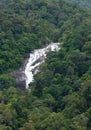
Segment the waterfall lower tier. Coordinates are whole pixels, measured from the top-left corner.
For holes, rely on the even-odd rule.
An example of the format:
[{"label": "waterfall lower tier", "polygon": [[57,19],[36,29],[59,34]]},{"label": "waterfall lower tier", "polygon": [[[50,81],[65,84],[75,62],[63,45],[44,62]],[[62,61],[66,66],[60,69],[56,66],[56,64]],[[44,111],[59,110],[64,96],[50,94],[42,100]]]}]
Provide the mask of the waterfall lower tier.
[{"label": "waterfall lower tier", "polygon": [[29,60],[28,61],[25,67],[25,71],[26,81],[26,88],[29,88],[29,85],[32,81],[33,83],[33,78],[34,74],[36,74],[38,72],[40,64],[44,62],[44,60],[46,57],[46,52],[51,51],[58,51],[60,48],[60,43],[52,43],[50,44],[46,47],[41,49],[37,49],[35,50],[31,53],[30,54]]}]

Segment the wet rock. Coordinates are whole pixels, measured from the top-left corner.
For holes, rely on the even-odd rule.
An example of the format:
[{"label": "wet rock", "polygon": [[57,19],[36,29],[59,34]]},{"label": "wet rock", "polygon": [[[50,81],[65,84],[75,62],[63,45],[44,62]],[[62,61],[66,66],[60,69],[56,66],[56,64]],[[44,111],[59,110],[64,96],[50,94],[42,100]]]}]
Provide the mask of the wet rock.
[{"label": "wet rock", "polygon": [[26,76],[24,72],[24,70],[23,72],[21,68],[20,70],[17,70],[13,72],[14,78],[15,76],[16,86],[18,88],[25,89],[26,87]]}]

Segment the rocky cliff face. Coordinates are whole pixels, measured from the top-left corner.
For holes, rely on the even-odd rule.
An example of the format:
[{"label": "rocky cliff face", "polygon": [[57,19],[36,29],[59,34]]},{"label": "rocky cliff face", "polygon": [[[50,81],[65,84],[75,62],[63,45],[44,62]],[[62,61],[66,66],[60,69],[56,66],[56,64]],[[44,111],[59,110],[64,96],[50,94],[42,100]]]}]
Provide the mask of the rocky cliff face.
[{"label": "rocky cliff face", "polygon": [[21,89],[25,89],[26,85],[26,78],[25,71],[25,67],[27,63],[29,58],[29,54],[26,54],[24,57],[24,61],[21,67],[22,68],[18,68],[20,69],[14,71],[13,74],[15,78],[16,83],[16,87]]}]

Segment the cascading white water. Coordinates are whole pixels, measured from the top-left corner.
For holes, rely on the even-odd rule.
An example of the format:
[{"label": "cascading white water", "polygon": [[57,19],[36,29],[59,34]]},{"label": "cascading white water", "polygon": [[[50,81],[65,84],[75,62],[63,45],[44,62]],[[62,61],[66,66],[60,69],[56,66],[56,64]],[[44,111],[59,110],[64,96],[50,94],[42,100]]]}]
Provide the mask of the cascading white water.
[{"label": "cascading white water", "polygon": [[37,73],[39,69],[40,64],[43,63],[46,56],[46,52],[50,51],[48,50],[53,51],[58,51],[60,49],[59,45],[60,47],[60,43],[52,43],[50,44],[46,47],[41,49],[37,49],[33,51],[35,52],[30,53],[30,56],[28,61],[25,67],[26,82],[26,88],[29,88],[29,85],[32,81],[33,83],[33,75]]}]

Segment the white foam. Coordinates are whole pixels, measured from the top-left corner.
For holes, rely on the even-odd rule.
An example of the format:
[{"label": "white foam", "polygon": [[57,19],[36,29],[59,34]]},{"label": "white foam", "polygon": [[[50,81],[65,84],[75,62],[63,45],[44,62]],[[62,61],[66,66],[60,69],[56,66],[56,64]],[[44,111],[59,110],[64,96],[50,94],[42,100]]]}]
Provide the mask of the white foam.
[{"label": "white foam", "polygon": [[27,64],[26,65],[25,69],[26,81],[26,88],[29,88],[29,85],[32,81],[33,83],[33,78],[34,74],[38,72],[38,69],[41,63],[43,63],[46,56],[46,52],[51,51],[58,51],[60,49],[59,45],[60,47],[60,43],[53,43],[49,44],[47,47],[40,49],[35,49],[34,52],[30,53],[30,56]]}]

